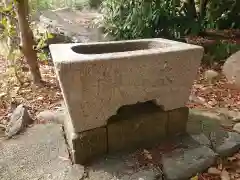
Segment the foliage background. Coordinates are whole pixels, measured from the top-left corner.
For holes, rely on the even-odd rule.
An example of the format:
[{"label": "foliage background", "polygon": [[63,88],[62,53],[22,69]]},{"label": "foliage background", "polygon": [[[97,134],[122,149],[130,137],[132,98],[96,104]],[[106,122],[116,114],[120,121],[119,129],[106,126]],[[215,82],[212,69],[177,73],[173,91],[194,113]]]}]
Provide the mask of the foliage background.
[{"label": "foliage background", "polygon": [[179,38],[186,35],[196,35],[208,28],[221,29],[236,28],[240,28],[240,5],[238,0],[209,0],[201,15],[200,0],[190,0],[186,1],[193,4],[186,5],[190,7],[183,7],[185,1],[177,0],[155,0],[151,1],[143,0],[103,0],[101,10],[104,15],[103,21],[106,32],[110,34],[117,39],[132,39],[139,38],[158,37]]}]

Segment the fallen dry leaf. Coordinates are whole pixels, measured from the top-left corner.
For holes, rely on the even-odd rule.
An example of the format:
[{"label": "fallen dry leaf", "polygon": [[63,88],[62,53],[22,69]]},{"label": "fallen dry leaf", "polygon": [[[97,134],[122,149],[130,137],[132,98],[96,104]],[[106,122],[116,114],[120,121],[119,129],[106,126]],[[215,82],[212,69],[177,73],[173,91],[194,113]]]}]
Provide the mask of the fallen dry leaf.
[{"label": "fallen dry leaf", "polygon": [[4,93],[0,93],[0,98],[1,98],[7,95],[7,94],[3,92]]},{"label": "fallen dry leaf", "polygon": [[231,180],[229,173],[225,170],[224,169],[221,173],[220,178],[221,176],[221,180]]},{"label": "fallen dry leaf", "polygon": [[240,153],[237,153],[233,156],[240,160]]},{"label": "fallen dry leaf", "polygon": [[148,151],[144,149],[143,151],[144,155],[147,159],[152,160],[153,159],[152,156],[149,151]]},{"label": "fallen dry leaf", "polygon": [[198,180],[198,178],[199,180],[198,175],[197,175],[193,177],[189,180]]}]

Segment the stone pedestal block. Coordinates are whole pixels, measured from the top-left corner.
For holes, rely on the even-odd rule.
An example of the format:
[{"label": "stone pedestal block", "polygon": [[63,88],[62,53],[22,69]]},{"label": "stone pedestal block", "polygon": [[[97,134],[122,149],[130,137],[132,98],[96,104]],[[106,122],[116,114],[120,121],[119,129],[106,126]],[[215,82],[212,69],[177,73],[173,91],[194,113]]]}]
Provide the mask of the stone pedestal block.
[{"label": "stone pedestal block", "polygon": [[75,133],[73,130],[71,122],[67,116],[66,116],[64,124],[64,129],[67,142],[69,146],[69,152],[74,163],[79,164],[85,164],[93,160],[93,158],[96,158],[107,153],[107,134],[106,127],[102,127],[79,133]]},{"label": "stone pedestal block", "polygon": [[168,122],[167,129],[168,135],[172,136],[175,135],[182,134],[186,132],[188,117],[189,113],[189,109],[186,107],[183,107],[169,111],[168,112]]},{"label": "stone pedestal block", "polygon": [[84,132],[80,133],[78,133],[77,137],[74,139],[72,139],[73,143],[73,147],[74,151],[73,155],[74,161],[75,163],[84,164],[94,159],[92,158],[98,157],[107,153],[107,145],[106,128],[102,127],[104,128],[98,128]]},{"label": "stone pedestal block", "polygon": [[109,124],[107,125],[108,147],[108,152],[114,152],[124,150],[130,150],[138,148],[143,148],[150,147],[157,143],[161,142],[161,141],[166,135],[166,127],[168,119],[167,112],[162,111],[160,108],[151,103],[147,103],[144,105],[133,105],[136,107],[130,107],[123,112],[121,112],[109,119]]},{"label": "stone pedestal block", "polygon": [[135,150],[139,148],[148,148],[160,143],[167,137],[185,133],[186,129],[186,124],[188,117],[188,108],[181,108],[170,111],[164,111],[159,107],[150,101],[145,103],[138,103],[134,105],[126,106],[121,107],[117,112],[117,114],[108,119],[108,123],[106,126],[79,133],[75,133],[71,122],[66,115],[64,127],[67,141],[69,145],[70,153],[74,162],[80,164],[84,164],[94,159],[94,158],[107,153],[114,153],[120,151],[128,151]]}]

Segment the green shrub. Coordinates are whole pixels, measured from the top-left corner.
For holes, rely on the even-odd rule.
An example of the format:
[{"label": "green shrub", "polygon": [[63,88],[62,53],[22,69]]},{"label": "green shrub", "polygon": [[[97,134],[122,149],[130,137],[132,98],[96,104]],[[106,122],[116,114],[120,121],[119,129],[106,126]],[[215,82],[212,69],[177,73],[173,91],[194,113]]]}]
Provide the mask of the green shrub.
[{"label": "green shrub", "polygon": [[238,0],[210,0],[207,9],[207,13],[206,18],[208,22],[208,28],[221,29],[236,28],[240,28],[240,1]]},{"label": "green shrub", "polygon": [[103,0],[101,10],[104,15],[103,19],[103,23],[106,32],[117,39],[129,39],[142,38],[155,37],[178,38],[189,34],[196,35],[208,28],[224,29],[225,28],[236,28],[240,27],[240,0],[211,0],[202,7],[199,0],[190,0],[186,1],[176,0],[134,0]]},{"label": "green shrub", "polygon": [[160,37],[162,36],[172,38],[180,37],[181,35],[186,34],[188,30],[198,32],[199,28],[199,24],[186,16],[180,15],[177,4],[174,4],[175,1],[155,0],[151,1],[141,0],[103,0],[101,10],[104,16],[103,19],[103,23],[105,28],[105,32],[109,34],[117,39],[132,39],[141,38]]},{"label": "green shrub", "polygon": [[38,11],[50,10],[55,9],[67,7],[72,8],[81,9],[86,7],[93,8],[98,8],[101,3],[101,0],[30,0],[29,3],[30,8],[33,12]]},{"label": "green shrub", "polygon": [[74,9],[80,10],[84,8],[94,9],[98,9],[101,3],[101,0],[68,0],[68,2],[66,6],[76,8]]},{"label": "green shrub", "polygon": [[30,0],[29,3],[30,8],[33,12],[42,11],[46,10],[53,9],[54,4],[52,0]]},{"label": "green shrub", "polygon": [[100,4],[101,6],[102,1],[100,0],[89,0],[89,4],[90,8],[95,8],[95,9],[99,8]]},{"label": "green shrub", "polygon": [[211,65],[215,62],[220,63],[220,64],[224,63],[227,58],[232,54],[240,50],[240,44],[228,42],[229,41],[218,41],[211,46],[205,47],[205,53],[206,55],[204,59],[203,60],[203,64],[210,65]]}]

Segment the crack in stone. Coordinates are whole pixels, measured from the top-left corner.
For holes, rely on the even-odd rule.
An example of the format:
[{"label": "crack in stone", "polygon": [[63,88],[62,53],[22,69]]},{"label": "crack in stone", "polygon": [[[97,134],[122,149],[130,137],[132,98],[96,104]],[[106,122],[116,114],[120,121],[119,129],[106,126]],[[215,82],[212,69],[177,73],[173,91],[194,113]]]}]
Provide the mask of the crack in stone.
[{"label": "crack in stone", "polygon": [[64,138],[66,146],[67,146],[67,150],[69,157],[70,160],[72,165],[74,164],[74,161],[71,154],[70,149],[71,149],[67,141],[67,139],[64,126],[62,124],[61,128],[62,130],[62,134]]}]

